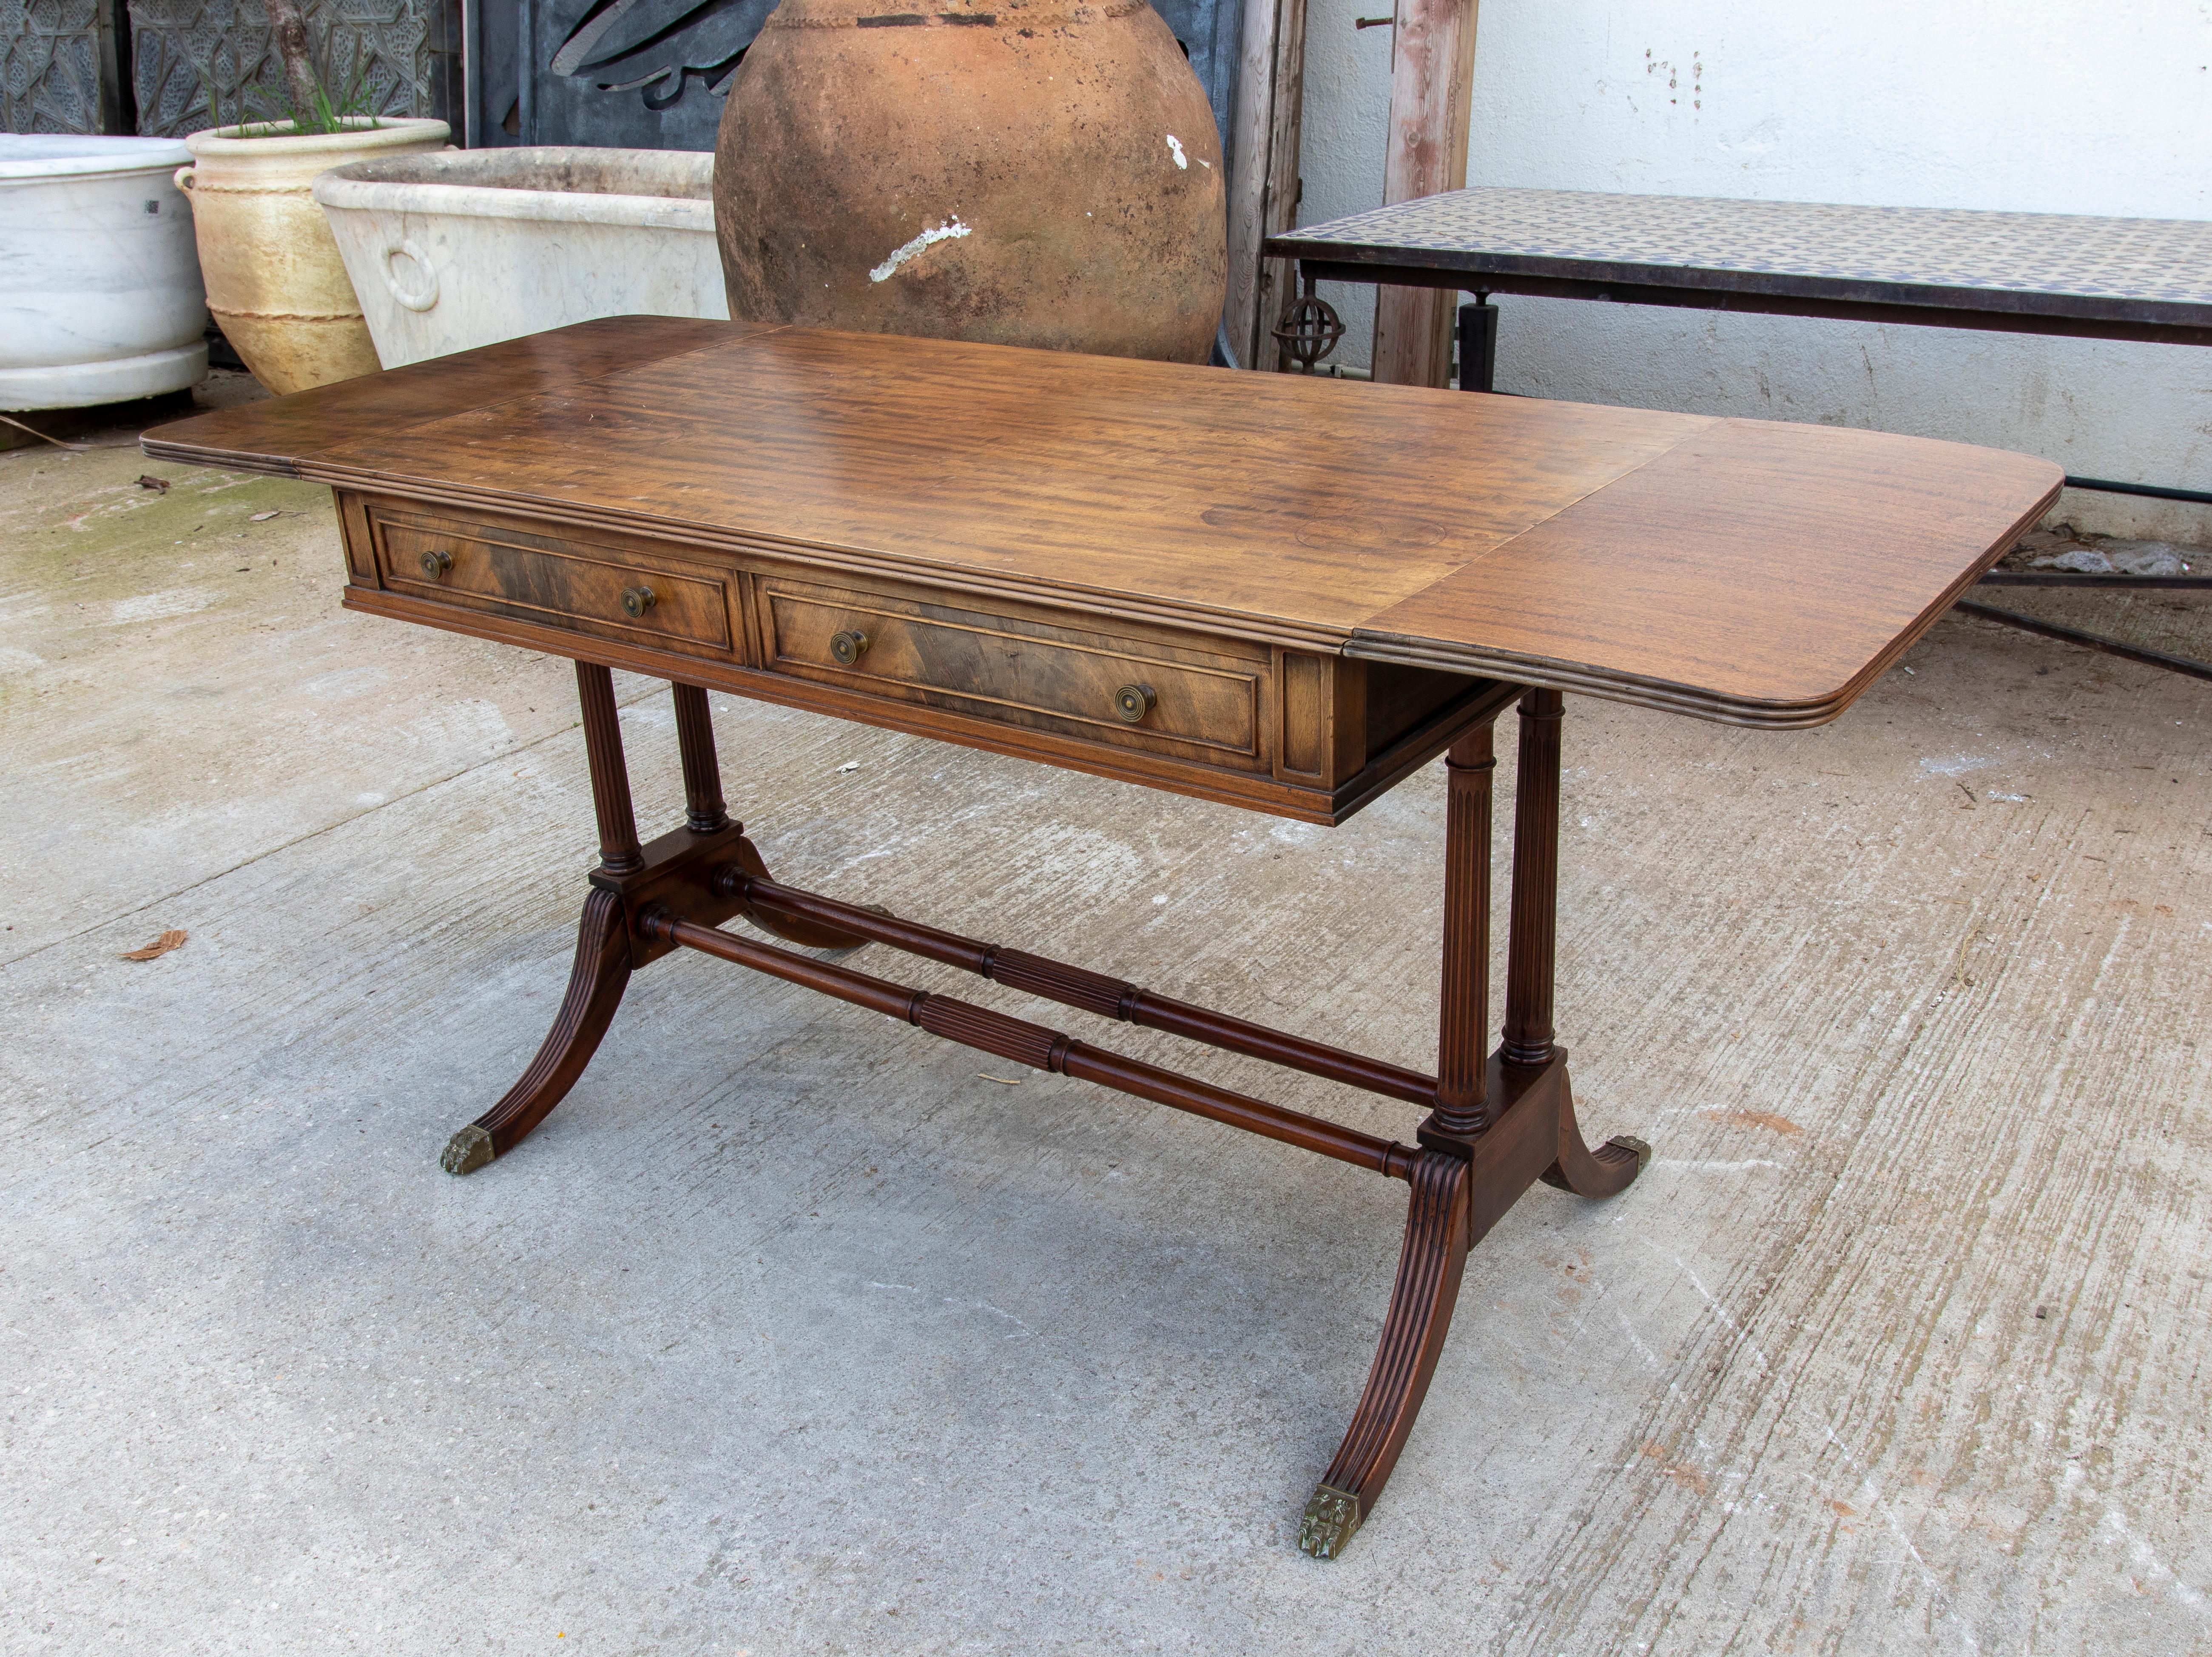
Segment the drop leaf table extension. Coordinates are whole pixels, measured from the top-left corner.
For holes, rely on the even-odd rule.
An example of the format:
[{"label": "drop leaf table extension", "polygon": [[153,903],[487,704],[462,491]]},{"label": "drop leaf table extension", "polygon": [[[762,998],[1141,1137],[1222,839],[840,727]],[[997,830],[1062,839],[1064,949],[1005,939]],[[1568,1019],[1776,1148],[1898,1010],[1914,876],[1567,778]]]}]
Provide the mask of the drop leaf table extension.
[{"label": "drop leaf table extension", "polygon": [[[1553,1029],[1553,976],[1562,692],[1569,689],[1741,725],[1801,727],[1838,714],[2056,499],[2058,469],[2013,454],[1861,431],[1703,417],[811,330],[633,316],[594,322],[160,428],[143,440],[150,457],[325,482],[337,495],[350,608],[574,659],[600,842],[567,996],[538,1056],[509,1092],[447,1146],[443,1165],[465,1174],[512,1150],[574,1085],[637,969],[684,948],[802,985],[1013,1062],[1090,1081],[1406,1181],[1411,1191],[1401,1258],[1379,1350],[1347,1434],[1304,1515],[1300,1547],[1335,1557],[1372,1509],[1412,1428],[1447,1332],[1468,1250],[1537,1181],[1595,1199],[1626,1187],[1650,1155],[1633,1139],[1586,1145]],[[803,891],[775,880],[726,807],[708,707],[710,688],[1316,823],[1334,825],[1441,754],[1448,761],[1439,1038],[1435,1076],[1170,998],[1094,972]],[[1371,1091],[1414,1108],[1409,1142],[1387,1140],[1135,1059],[1037,1024],[722,929],[741,915],[765,934],[818,950],[886,944],[1102,1018],[1132,1023]],[[688,807],[684,824],[640,843],[609,671],[619,666],[672,683]],[[1487,977],[1493,720],[1517,701],[1519,757],[1503,1029],[1493,1050]]]},{"label": "drop leaf table extension", "polygon": [[[1472,290],[1478,300],[1459,311],[1462,386],[1492,391],[1499,314],[1492,293],[2191,346],[2212,347],[2212,222],[2046,213],[1870,206],[1479,186],[1405,201],[1267,238],[1266,256],[1297,260],[1316,315],[1334,317],[1313,291],[1321,280]],[[1967,599],[1966,613],[2189,676],[2212,680],[2212,665]],[[2136,576],[2044,571],[1996,573],[1990,585],[2154,589],[2212,586],[2204,575]],[[2212,491],[2088,476],[2068,476],[2069,489],[2212,504]],[[1307,349],[1325,354],[1325,329]]]}]

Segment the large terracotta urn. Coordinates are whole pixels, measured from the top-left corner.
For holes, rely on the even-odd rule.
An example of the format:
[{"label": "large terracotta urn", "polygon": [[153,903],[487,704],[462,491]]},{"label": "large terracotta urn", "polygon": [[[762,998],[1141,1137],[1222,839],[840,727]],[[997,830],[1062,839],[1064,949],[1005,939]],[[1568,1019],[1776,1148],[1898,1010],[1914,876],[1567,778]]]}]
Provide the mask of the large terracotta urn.
[{"label": "large terracotta urn", "polygon": [[1179,45],[1147,0],[932,0],[927,12],[894,11],[892,0],[783,0],[746,54],[720,125],[714,185],[717,233],[732,317],[1194,362],[1207,359],[1225,299],[1226,258],[1222,155],[1210,106]]}]

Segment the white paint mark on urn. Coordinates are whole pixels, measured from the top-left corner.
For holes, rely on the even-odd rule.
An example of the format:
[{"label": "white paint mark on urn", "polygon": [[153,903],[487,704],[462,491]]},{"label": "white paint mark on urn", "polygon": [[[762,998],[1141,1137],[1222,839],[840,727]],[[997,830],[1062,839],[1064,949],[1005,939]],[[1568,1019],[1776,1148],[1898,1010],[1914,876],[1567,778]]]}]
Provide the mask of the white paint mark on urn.
[{"label": "white paint mark on urn", "polygon": [[1177,137],[1170,134],[1166,136],[1166,142],[1172,154],[1176,166],[1180,170],[1188,170],[1188,162],[1182,146]]},{"label": "white paint mark on urn", "polygon": [[870,280],[880,283],[889,279],[907,262],[933,246],[943,241],[965,238],[973,234],[973,228],[963,223],[956,215],[941,226],[927,229],[892,252],[887,259],[870,270]]}]

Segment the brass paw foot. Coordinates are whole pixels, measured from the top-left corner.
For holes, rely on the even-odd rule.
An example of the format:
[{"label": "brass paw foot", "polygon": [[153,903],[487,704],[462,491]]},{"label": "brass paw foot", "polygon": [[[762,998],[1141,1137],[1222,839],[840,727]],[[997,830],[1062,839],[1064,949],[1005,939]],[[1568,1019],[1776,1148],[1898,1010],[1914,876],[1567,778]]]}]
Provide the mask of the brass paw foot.
[{"label": "brass paw foot", "polygon": [[1322,1561],[1340,1557],[1361,1525],[1360,1502],[1358,1496],[1323,1484],[1317,1487],[1304,1512],[1298,1539],[1299,1551]]},{"label": "brass paw foot", "polygon": [[1637,1158],[1639,1173],[1649,1167],[1654,1154],[1651,1145],[1639,1138],[1626,1135],[1616,1135],[1607,1141],[1609,1144],[1633,1153]]},{"label": "brass paw foot", "polygon": [[449,1174],[456,1175],[466,1174],[491,1163],[496,1155],[491,1136],[481,1126],[472,1124],[457,1132],[444,1149],[440,1160],[441,1168]]}]

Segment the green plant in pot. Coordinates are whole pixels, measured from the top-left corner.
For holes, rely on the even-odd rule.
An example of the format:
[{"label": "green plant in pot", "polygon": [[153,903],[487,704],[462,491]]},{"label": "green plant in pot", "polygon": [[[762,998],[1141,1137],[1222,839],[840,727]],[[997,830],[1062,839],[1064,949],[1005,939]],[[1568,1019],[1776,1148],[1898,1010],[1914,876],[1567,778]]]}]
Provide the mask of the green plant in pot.
[{"label": "green plant in pot", "polygon": [[[443,149],[451,130],[442,120],[374,115],[360,74],[337,93],[313,60],[307,24],[296,0],[264,0],[284,80],[281,91],[243,88],[233,122],[192,134],[185,141],[195,161],[176,176],[193,204],[196,236],[211,313],[253,375],[279,395],[376,371],[380,366],[332,234],[310,190],[317,174],[355,161]],[[210,115],[222,118],[210,91]]]}]

